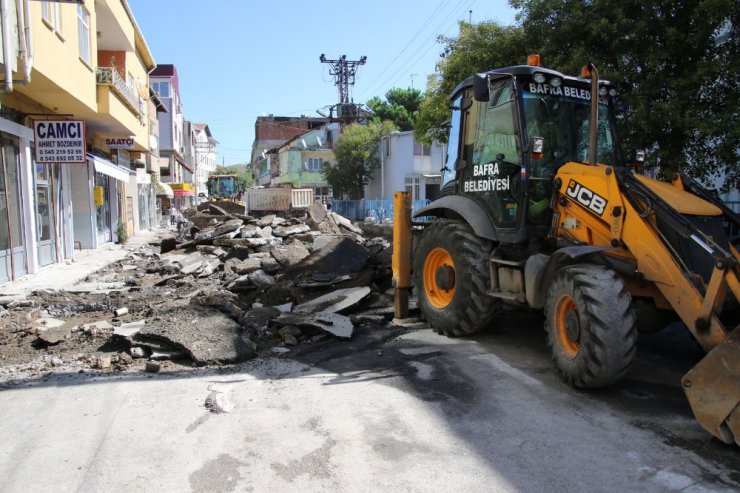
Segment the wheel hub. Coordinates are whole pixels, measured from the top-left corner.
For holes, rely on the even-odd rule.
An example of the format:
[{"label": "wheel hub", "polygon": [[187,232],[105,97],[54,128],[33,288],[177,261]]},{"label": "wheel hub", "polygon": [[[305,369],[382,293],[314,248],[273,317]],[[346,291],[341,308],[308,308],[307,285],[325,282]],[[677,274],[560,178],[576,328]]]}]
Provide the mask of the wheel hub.
[{"label": "wheel hub", "polygon": [[580,322],[576,310],[572,310],[567,313],[565,321],[566,329],[566,334],[569,340],[574,342],[578,342],[580,338]]},{"label": "wheel hub", "polygon": [[435,273],[435,280],[438,287],[444,291],[449,291],[455,287],[455,273],[454,269],[450,266],[445,264],[439,267]]}]

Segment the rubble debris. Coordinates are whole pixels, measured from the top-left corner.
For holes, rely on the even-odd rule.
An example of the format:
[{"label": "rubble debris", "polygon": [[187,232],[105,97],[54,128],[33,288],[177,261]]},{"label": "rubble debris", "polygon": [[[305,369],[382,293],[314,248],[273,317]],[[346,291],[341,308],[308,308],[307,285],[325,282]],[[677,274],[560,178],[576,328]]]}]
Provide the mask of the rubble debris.
[{"label": "rubble debris", "polygon": [[119,337],[129,339],[136,334],[146,325],[145,320],[139,320],[139,321],[121,324],[121,325],[113,330],[113,335]]},{"label": "rubble debris", "polygon": [[294,308],[293,312],[298,313],[316,313],[320,311],[330,313],[336,313],[351,307],[357,304],[372,291],[368,286],[336,290],[299,305]]},{"label": "rubble debris", "polygon": [[342,338],[351,338],[353,331],[353,325],[349,317],[335,313],[321,312],[308,314],[283,313],[276,320],[277,323],[288,325],[294,325],[300,327],[304,327],[317,328],[337,337]]},{"label": "rubble debris", "polygon": [[126,307],[120,307],[122,308],[118,308],[113,311],[114,316],[119,317],[128,314],[128,308]]},{"label": "rubble debris", "polygon": [[54,345],[59,343],[69,338],[72,333],[72,326],[68,325],[61,325],[63,326],[58,326],[46,328],[41,328],[37,330],[38,338],[47,344]]},{"label": "rubble debris", "polygon": [[228,398],[225,393],[213,390],[212,390],[207,397],[205,401],[205,407],[211,412],[217,414],[231,412],[235,406]]},{"label": "rubble debris", "polygon": [[253,351],[240,337],[241,328],[239,324],[220,311],[207,307],[197,307],[190,305],[161,312],[150,320],[148,324],[133,337],[134,342],[140,345],[153,342],[155,346],[159,342],[159,352],[170,350],[183,350],[197,365],[220,364],[228,364],[243,361],[254,356]]},{"label": "rubble debris", "polygon": [[[263,351],[290,352],[288,348],[332,338],[347,339],[352,336],[355,324],[369,326],[388,323],[393,317],[393,298],[386,293],[391,286],[390,243],[380,238],[366,239],[353,223],[318,204],[311,205],[305,218],[282,217],[272,214],[256,219],[224,205],[204,204],[184,212],[189,221],[180,227],[177,236],[168,235],[157,242],[131,250],[125,258],[100,270],[69,291],[37,290],[25,301],[7,297],[0,300],[8,309],[0,312],[0,327],[11,327],[0,344],[0,350],[28,339],[25,346],[54,353],[67,368],[70,362],[99,369],[124,370],[136,360],[188,360],[187,365],[219,365],[243,361]],[[108,364],[99,357],[100,350],[115,351]],[[46,367],[55,368],[49,358]],[[58,334],[55,325],[64,329]]]},{"label": "rubble debris", "polygon": [[157,373],[161,370],[161,365],[157,363],[153,362],[147,362],[144,369],[145,372],[153,373]]}]

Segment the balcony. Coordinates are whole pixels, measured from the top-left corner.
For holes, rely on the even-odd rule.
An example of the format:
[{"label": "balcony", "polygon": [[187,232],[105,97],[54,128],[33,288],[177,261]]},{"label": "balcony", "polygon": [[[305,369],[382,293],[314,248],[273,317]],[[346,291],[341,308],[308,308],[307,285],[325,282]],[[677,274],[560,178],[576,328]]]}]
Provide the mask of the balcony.
[{"label": "balcony", "polygon": [[145,114],[146,104],[143,98],[136,94],[134,90],[130,88],[119,74],[115,68],[109,67],[98,67],[96,73],[97,85],[103,85],[110,86],[112,90],[134,113],[137,117],[141,117]]}]

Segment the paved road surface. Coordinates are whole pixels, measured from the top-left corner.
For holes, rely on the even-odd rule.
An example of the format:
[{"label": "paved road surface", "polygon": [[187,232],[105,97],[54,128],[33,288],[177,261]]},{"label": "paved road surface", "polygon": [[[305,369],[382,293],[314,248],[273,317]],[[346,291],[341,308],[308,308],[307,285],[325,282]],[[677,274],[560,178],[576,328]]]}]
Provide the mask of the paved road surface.
[{"label": "paved road surface", "polygon": [[[252,491],[688,491],[737,491],[740,487],[740,451],[711,439],[692,419],[677,380],[701,353],[680,330],[640,339],[639,358],[624,384],[596,392],[578,392],[561,383],[552,369],[545,346],[541,319],[533,315],[514,315],[495,330],[469,339],[448,339],[427,330],[361,330],[350,343],[330,342],[303,348],[291,359],[277,357],[252,361],[235,369],[194,371],[155,375],[126,373],[113,376],[69,375],[51,376],[0,392],[0,491],[184,491],[207,492]],[[209,395],[230,412],[214,414],[203,405]],[[670,354],[662,348],[667,340],[672,344]]]}]

